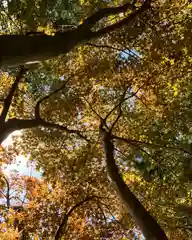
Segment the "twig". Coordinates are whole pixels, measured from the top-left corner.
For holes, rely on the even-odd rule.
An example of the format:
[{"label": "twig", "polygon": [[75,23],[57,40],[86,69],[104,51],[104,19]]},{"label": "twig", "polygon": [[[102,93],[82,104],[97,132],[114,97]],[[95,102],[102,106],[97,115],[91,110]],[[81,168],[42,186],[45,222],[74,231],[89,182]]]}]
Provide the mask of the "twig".
[{"label": "twig", "polygon": [[[129,48],[123,49],[107,45],[99,45],[91,43],[86,43],[86,45],[95,47],[100,48],[106,48],[121,52],[122,52],[128,55],[129,53],[125,50],[127,50],[132,53],[135,59],[137,60],[139,57],[139,56],[136,55],[133,51],[128,49]],[[135,57],[137,56],[137,58]]]}]

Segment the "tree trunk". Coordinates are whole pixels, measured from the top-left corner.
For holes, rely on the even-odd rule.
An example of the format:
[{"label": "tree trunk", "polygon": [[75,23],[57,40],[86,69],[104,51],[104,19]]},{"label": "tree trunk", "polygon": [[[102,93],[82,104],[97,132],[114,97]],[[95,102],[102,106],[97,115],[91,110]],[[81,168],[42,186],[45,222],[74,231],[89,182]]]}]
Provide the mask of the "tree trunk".
[{"label": "tree trunk", "polygon": [[15,35],[4,35],[0,36],[0,67],[12,67],[22,65],[29,62],[37,61],[41,61],[55,57],[60,54],[64,54],[71,51],[77,44],[81,42],[81,36],[75,32],[71,31],[66,33],[59,36],[55,36],[39,35],[35,36]]},{"label": "tree trunk", "polygon": [[132,217],[136,224],[141,230],[147,240],[168,240],[163,230],[156,221],[144,207],[128,187],[122,178],[119,172],[115,162],[114,155],[113,150],[114,152],[114,147],[111,139],[111,134],[102,129],[102,137],[104,145],[106,160],[107,172],[110,179],[116,191],[126,206],[129,213]]},{"label": "tree trunk", "polygon": [[[84,22],[75,29],[53,36],[41,35],[30,36],[20,35],[0,35],[0,67],[11,67],[23,65],[23,64],[36,61],[41,61],[55,57],[61,54],[65,54],[69,52],[76,46],[92,39],[97,38],[105,34],[109,33],[122,27],[130,25],[147,10],[150,9],[151,0],[146,0],[140,8],[136,8],[134,4],[126,3],[121,6],[101,9],[91,16],[87,18]],[[118,14],[122,12],[126,12],[127,10],[131,10],[131,12],[128,16],[116,23],[105,27],[96,31],[92,31],[92,29],[96,23],[105,17],[112,15]]]}]

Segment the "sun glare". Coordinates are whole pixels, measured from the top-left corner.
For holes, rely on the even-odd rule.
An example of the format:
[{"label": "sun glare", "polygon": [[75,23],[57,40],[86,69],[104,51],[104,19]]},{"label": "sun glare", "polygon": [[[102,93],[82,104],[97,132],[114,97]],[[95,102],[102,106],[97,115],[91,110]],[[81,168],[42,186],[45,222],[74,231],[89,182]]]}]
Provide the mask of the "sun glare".
[{"label": "sun glare", "polygon": [[[39,178],[41,177],[41,172],[37,171],[35,167],[35,164],[30,161],[29,162],[30,155],[26,156],[22,155],[18,155],[13,162],[14,163],[8,164],[4,164],[2,167],[3,172],[8,176],[12,174],[11,173],[15,172],[21,175],[33,176]],[[13,136],[21,136],[22,132],[20,131],[15,131],[11,134],[3,141],[2,146],[4,148],[9,149],[9,145],[10,147],[13,143]],[[19,139],[20,141],[20,138]]]},{"label": "sun glare", "polygon": [[20,136],[22,132],[18,130],[19,131],[15,131],[12,133],[3,141],[2,145],[4,148],[8,148],[11,144],[12,146],[13,140],[13,136]]}]

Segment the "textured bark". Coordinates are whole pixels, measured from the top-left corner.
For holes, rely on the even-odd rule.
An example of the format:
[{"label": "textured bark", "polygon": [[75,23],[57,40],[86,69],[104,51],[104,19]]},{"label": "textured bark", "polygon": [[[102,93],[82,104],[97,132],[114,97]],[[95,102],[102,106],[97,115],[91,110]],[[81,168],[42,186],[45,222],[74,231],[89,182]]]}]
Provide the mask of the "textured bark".
[{"label": "textured bark", "polygon": [[125,206],[126,206],[129,213],[132,217],[136,224],[141,230],[147,240],[168,240],[163,230],[157,222],[144,207],[141,203],[131,191],[127,185],[122,178],[119,172],[115,162],[114,155],[114,147],[111,139],[112,139],[111,135],[103,129],[101,129],[101,133],[104,145],[106,160],[107,172],[110,179],[117,193],[122,200]]}]

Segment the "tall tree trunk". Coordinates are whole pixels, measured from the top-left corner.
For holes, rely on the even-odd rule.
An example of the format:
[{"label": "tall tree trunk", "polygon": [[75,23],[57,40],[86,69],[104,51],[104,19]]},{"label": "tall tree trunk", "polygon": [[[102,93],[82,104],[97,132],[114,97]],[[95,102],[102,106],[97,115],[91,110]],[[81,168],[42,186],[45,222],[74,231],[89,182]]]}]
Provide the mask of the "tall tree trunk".
[{"label": "tall tree trunk", "polygon": [[104,145],[106,160],[107,172],[110,179],[116,191],[126,206],[129,213],[132,217],[138,227],[140,228],[144,235],[147,240],[168,240],[163,230],[157,222],[144,207],[132,192],[122,178],[119,172],[115,162],[114,155],[114,146],[112,142],[112,139],[111,134],[104,129],[101,129],[101,133]]}]

